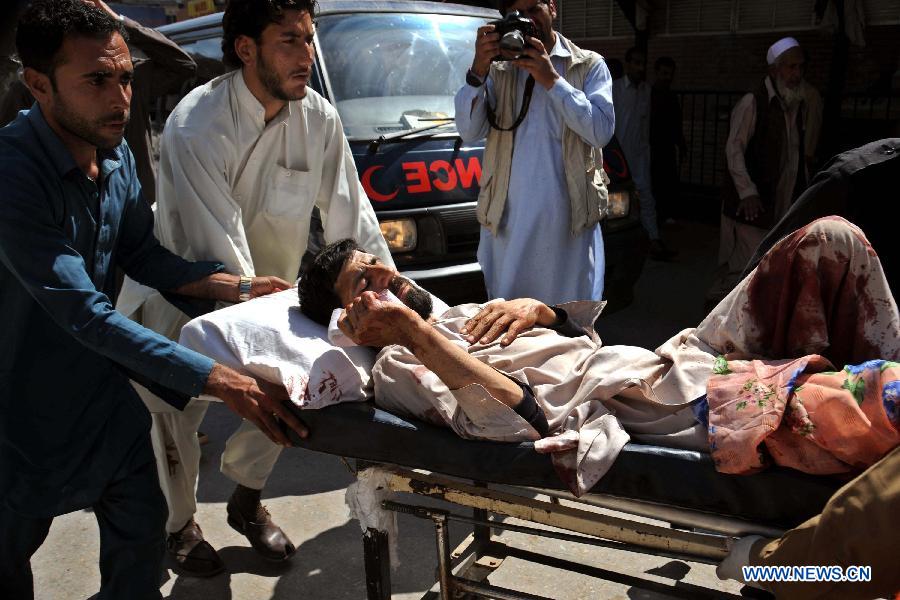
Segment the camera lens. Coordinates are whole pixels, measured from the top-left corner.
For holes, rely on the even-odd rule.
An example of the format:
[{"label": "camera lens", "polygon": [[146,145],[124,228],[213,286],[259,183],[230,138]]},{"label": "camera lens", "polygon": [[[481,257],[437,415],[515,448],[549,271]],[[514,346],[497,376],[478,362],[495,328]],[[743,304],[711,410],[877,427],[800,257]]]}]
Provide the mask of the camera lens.
[{"label": "camera lens", "polygon": [[503,35],[499,43],[502,50],[520,53],[525,49],[525,40],[521,33],[517,30],[513,30]]}]

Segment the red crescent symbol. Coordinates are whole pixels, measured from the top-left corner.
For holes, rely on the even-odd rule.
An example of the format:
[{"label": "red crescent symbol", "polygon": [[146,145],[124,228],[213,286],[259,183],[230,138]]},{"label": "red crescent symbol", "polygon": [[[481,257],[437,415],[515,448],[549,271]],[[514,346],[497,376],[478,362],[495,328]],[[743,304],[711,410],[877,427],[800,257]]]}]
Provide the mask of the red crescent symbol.
[{"label": "red crescent symbol", "polygon": [[383,167],[383,165],[373,165],[366,169],[362,175],[361,182],[369,197],[373,200],[379,202],[387,202],[395,198],[398,194],[399,188],[392,193],[387,195],[377,192],[372,185],[371,180],[372,174]]}]

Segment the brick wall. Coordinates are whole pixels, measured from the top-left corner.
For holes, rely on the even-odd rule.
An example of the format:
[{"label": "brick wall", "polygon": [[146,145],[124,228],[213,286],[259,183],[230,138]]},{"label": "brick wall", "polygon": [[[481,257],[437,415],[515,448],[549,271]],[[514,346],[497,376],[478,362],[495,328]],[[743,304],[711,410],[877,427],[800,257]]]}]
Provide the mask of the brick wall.
[{"label": "brick wall", "polygon": [[[652,63],[659,56],[671,56],[678,66],[674,89],[713,92],[745,91],[754,88],[766,71],[765,55],[769,45],[779,38],[790,35],[797,39],[810,55],[806,79],[824,93],[827,86],[833,48],[833,34],[819,29],[762,33],[675,35],[650,37],[648,44],[648,77],[652,80]],[[714,219],[719,212],[717,189],[726,175],[724,151],[730,111],[739,94],[686,94],[682,99],[684,126],[689,152],[681,166],[682,192],[681,214]],[[883,94],[890,89],[892,76],[900,69],[900,25],[867,27],[865,48],[851,47],[845,90],[846,94],[868,92],[880,79],[879,93],[881,99],[870,104],[863,98],[862,106],[875,106],[877,114],[884,114]],[[839,146],[831,151],[848,149],[878,138],[900,135],[900,99],[894,98],[894,107],[889,110],[893,121],[875,120],[863,110],[857,115],[851,98],[844,101],[841,120],[836,126]],[[622,60],[627,49],[634,44],[633,38],[611,38],[602,40],[572,40],[580,46],[597,51],[607,57]],[[820,160],[827,158],[825,148],[820,148]],[[900,79],[893,78],[894,87],[900,86]]]},{"label": "brick wall", "polygon": [[[648,65],[652,68],[653,61],[659,56],[668,55],[676,61],[678,68],[675,86],[680,89],[717,90],[746,90],[754,86],[766,70],[765,56],[767,48],[777,39],[790,35],[798,40],[810,55],[807,79],[821,90],[825,90],[833,45],[833,36],[828,32],[817,30],[803,30],[768,33],[664,36],[651,37],[648,44]],[[890,77],[900,66],[900,25],[868,27],[866,33],[866,48],[851,47],[851,58],[847,76],[847,92],[864,91],[880,77]],[[625,52],[633,43],[632,38],[613,38],[604,40],[573,40],[577,45],[600,52],[605,56],[623,59]]]}]

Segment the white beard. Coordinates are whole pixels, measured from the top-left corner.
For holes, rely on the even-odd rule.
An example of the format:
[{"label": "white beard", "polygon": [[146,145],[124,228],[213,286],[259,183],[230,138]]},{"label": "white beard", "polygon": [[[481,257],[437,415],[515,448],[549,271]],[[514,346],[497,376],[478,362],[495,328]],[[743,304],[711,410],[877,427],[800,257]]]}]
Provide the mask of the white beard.
[{"label": "white beard", "polygon": [[775,80],[775,86],[778,93],[787,107],[792,110],[797,107],[804,97],[801,85],[791,88],[784,84],[782,80],[776,77]]}]

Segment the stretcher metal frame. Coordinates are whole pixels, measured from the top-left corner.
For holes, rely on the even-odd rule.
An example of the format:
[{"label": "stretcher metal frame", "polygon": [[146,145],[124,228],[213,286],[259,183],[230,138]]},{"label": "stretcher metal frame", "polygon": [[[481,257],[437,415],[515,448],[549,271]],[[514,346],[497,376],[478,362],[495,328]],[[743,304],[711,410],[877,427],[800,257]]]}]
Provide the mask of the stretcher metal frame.
[{"label": "stretcher metal frame", "polygon": [[[728,554],[734,538],[751,534],[778,537],[784,531],[732,518],[647,502],[600,494],[576,498],[571,494],[554,490],[472,483],[441,475],[393,465],[377,464],[390,473],[389,486],[391,491],[439,499],[457,507],[472,509],[472,517],[457,515],[447,510],[389,501],[383,502],[383,508],[429,520],[434,524],[437,549],[438,597],[442,600],[466,597],[526,600],[536,600],[544,597],[487,584],[486,579],[510,556],[686,598],[739,598],[733,595],[679,582],[673,585],[658,577],[647,578],[618,573],[513,547],[492,537],[493,530],[508,530],[531,535],[697,562],[718,563]],[[390,564],[387,533],[371,528],[363,535],[367,596],[369,600],[386,600],[391,597]],[[473,532],[454,550],[450,549],[449,524],[452,520],[473,526]],[[669,526],[647,523],[578,507],[579,504],[667,522]],[[495,517],[508,517],[552,528],[539,528],[504,522]],[[359,468],[366,468],[374,463],[359,461]],[[435,598],[430,591],[423,598]]]}]

